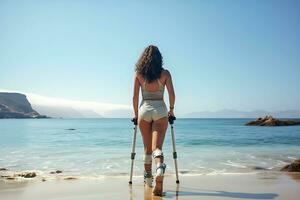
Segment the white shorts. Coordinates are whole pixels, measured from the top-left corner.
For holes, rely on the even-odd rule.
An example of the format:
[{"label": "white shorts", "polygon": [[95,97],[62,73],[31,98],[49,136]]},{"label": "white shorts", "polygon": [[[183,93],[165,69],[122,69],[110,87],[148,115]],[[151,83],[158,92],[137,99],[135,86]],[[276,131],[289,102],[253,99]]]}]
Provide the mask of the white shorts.
[{"label": "white shorts", "polygon": [[142,100],[142,101],[139,107],[139,118],[149,122],[155,121],[161,118],[166,117],[168,116],[168,112],[167,107],[164,101],[162,100]]}]

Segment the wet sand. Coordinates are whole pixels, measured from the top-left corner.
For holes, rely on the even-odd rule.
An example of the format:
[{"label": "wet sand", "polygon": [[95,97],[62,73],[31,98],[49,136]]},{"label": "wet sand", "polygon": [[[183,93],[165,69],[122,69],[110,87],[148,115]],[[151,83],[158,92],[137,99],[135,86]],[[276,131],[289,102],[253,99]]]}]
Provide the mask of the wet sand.
[{"label": "wet sand", "polygon": [[0,180],[0,200],[36,200],[41,199],[46,200],[55,199],[59,200],[84,199],[105,199],[118,200],[122,199],[137,200],[173,199],[190,200],[212,199],[216,200],[223,199],[271,199],[294,200],[299,200],[300,192],[300,178],[299,174],[274,173],[258,173],[260,174],[221,175],[180,176],[181,183],[177,185],[173,176],[165,177],[164,194],[163,198],[152,196],[151,188],[144,188],[142,177],[134,177],[132,186],[128,186],[128,177],[110,177],[99,179],[55,180],[50,180],[42,181],[42,179],[36,178],[29,181]]}]

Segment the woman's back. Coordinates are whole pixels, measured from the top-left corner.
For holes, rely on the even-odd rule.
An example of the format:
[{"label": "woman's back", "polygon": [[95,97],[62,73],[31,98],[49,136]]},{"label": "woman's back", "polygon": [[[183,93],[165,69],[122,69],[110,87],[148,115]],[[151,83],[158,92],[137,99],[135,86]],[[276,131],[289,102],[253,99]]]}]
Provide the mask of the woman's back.
[{"label": "woman's back", "polygon": [[154,91],[150,90],[152,91],[147,90],[146,85],[146,81],[143,82],[141,86],[143,100],[163,100],[164,94],[164,86],[160,81],[158,78],[155,82],[156,82],[158,86],[156,90]]},{"label": "woman's back", "polygon": [[159,78],[155,80],[150,83],[146,83],[148,82],[140,76],[139,75],[137,76],[140,84],[141,86],[141,88],[143,100],[163,100],[164,94],[164,89],[166,85],[166,81],[168,77],[169,73],[168,70],[162,70],[161,75]]}]

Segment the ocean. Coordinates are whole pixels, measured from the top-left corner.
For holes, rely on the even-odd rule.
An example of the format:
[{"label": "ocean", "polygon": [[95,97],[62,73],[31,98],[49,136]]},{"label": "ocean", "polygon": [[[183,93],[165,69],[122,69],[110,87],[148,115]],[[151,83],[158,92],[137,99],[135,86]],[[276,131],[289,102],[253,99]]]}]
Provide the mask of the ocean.
[{"label": "ocean", "polygon": [[[133,125],[129,119],[122,118],[118,119],[106,118],[98,119],[0,119],[0,168],[7,168],[10,172],[34,171],[43,176],[53,176],[49,173],[56,170],[63,170],[63,175],[79,177],[96,178],[106,176],[129,176],[131,145],[133,133]],[[276,127],[261,127],[245,126],[244,124],[252,119],[176,119],[174,126],[178,158],[178,163],[180,175],[208,175],[250,173],[257,173],[261,171],[277,171],[283,166],[300,157],[300,126]],[[168,128],[163,149],[167,166],[166,174],[174,174],[174,169],[171,146],[170,129]],[[138,130],[134,176],[142,176],[143,170],[143,149],[140,132]]]}]

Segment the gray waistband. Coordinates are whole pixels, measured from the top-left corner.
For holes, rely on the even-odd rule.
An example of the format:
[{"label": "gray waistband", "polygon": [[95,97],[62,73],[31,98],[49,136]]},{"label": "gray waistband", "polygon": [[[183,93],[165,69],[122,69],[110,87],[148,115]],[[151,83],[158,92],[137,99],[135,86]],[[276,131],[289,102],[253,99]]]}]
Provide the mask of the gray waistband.
[{"label": "gray waistband", "polygon": [[165,99],[141,99],[144,100],[148,100],[159,101],[163,101]]}]

